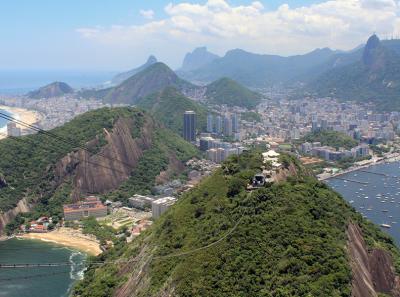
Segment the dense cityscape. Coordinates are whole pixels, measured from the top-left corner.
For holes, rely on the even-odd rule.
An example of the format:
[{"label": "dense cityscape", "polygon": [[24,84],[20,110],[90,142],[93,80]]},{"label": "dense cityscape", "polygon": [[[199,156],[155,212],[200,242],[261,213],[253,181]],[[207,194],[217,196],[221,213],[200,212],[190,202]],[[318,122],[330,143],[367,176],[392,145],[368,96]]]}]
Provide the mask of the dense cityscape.
[{"label": "dense cityscape", "polygon": [[361,297],[400,297],[400,2],[392,0],[233,1],[228,0],[158,1],[15,1],[0,3],[0,31],[5,43],[0,52],[0,297]]}]

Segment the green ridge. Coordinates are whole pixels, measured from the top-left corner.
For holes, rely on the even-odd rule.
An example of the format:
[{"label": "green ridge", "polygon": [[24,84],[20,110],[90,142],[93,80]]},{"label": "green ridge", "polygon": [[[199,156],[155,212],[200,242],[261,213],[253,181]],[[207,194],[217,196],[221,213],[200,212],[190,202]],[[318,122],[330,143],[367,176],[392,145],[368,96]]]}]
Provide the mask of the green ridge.
[{"label": "green ridge", "polygon": [[[173,292],[172,296],[225,296],[229,297],[246,296],[351,296],[351,269],[346,250],[346,227],[350,220],[359,224],[370,247],[380,246],[390,251],[399,260],[399,253],[391,238],[360,216],[336,193],[312,177],[289,155],[284,156],[286,166],[296,170],[295,174],[286,181],[250,192],[245,191],[245,187],[253,175],[260,170],[261,155],[255,151],[232,158],[211,176],[190,192],[186,194],[149,229],[127,246],[122,246],[103,255],[98,260],[108,261],[133,259],[140,254],[139,261],[153,258],[143,271],[142,282],[137,290],[125,293],[140,297],[160,296],[161,292]],[[111,296],[115,288],[137,276],[130,273],[135,264],[129,266],[109,264],[100,268],[93,266],[86,272],[84,280],[75,287],[74,296]],[[196,251],[184,256],[156,259],[163,256],[179,254],[206,246],[222,238],[229,234],[225,239],[209,248]],[[141,253],[143,247],[147,252]]]}]

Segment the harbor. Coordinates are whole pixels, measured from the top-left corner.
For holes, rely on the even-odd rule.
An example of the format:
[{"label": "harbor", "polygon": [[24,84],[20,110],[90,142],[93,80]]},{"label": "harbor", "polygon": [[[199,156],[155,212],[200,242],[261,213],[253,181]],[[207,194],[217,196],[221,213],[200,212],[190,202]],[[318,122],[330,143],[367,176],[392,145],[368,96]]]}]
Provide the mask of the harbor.
[{"label": "harbor", "polygon": [[333,189],[341,194],[349,203],[353,207],[365,218],[380,226],[386,232],[392,236],[397,244],[400,245],[400,178],[399,174],[400,166],[400,162],[387,162],[365,168],[361,168],[325,179],[325,182],[330,185]]}]

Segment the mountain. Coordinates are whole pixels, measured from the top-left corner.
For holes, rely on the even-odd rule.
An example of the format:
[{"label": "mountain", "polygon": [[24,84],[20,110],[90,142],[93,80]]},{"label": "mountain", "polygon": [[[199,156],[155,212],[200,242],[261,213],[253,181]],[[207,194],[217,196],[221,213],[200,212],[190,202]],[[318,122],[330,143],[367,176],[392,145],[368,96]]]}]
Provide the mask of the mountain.
[{"label": "mountain", "polygon": [[231,79],[227,78],[221,78],[207,86],[205,96],[210,103],[217,104],[225,104],[229,106],[234,106],[245,107],[249,109],[255,108],[261,101],[262,96],[259,94],[250,90]]},{"label": "mountain", "polygon": [[182,92],[189,92],[196,87],[188,82],[178,77],[168,66],[161,62],[157,62],[149,66],[145,69],[127,79],[117,86],[100,90],[87,90],[81,93],[82,97],[90,98],[94,97],[108,103],[136,104],[139,99],[160,91],[169,86],[175,87]]},{"label": "mountain", "polygon": [[361,57],[356,61],[343,66],[328,70],[309,84],[308,89],[320,96],[330,96],[345,100],[370,101],[377,103],[379,109],[391,110],[395,109],[400,111],[400,102],[399,98],[400,90],[400,55],[394,50],[384,45],[375,34],[369,38],[369,39],[362,51]]},{"label": "mountain", "polygon": [[226,53],[224,57],[216,59],[200,68],[191,71],[179,72],[179,75],[187,80],[207,83],[224,77],[228,77],[248,87],[265,87],[275,84],[279,84],[301,78],[302,75],[308,72],[315,67],[329,60],[336,52],[327,48],[315,50],[307,54],[287,57],[272,55],[263,55],[251,53],[240,49],[231,50]]},{"label": "mountain", "polygon": [[[171,296],[211,297],[262,296],[344,296],[365,297],[398,296],[399,282],[398,277],[399,269],[395,267],[400,255],[391,238],[371,223],[364,219],[335,192],[308,174],[295,158],[283,154],[279,160],[285,166],[279,171],[280,180],[257,189],[245,189],[255,173],[260,172],[263,162],[260,152],[251,151],[243,153],[240,157],[232,157],[208,178],[204,180],[192,190],[186,193],[146,231],[125,247],[114,249],[98,257],[85,273],[85,277],[74,289],[73,296],[85,297],[94,296],[140,297]],[[97,265],[100,260],[108,264]]]},{"label": "mountain", "polygon": [[34,91],[29,92],[26,96],[35,99],[47,98],[58,97],[68,94],[73,93],[74,91],[72,87],[71,87],[67,84],[63,82],[53,82]]},{"label": "mountain", "polygon": [[200,47],[195,49],[192,53],[188,53],[185,55],[183,63],[181,68],[180,71],[192,71],[200,68],[210,63],[219,58],[220,57],[208,51],[206,47]]},{"label": "mountain", "polygon": [[163,126],[149,114],[135,108],[103,108],[80,115],[65,125],[45,133],[41,133],[18,138],[8,138],[0,141],[0,172],[4,180],[0,189],[0,235],[6,226],[19,212],[31,210],[34,215],[52,215],[62,217],[62,203],[74,201],[87,194],[100,194],[108,199],[126,202],[135,193],[150,193],[160,173],[165,178],[180,174],[184,167],[184,162],[198,153],[195,147],[185,141],[179,136]]},{"label": "mountain", "polygon": [[200,104],[186,97],[173,87],[166,87],[164,90],[140,99],[137,103],[138,107],[148,110],[151,114],[161,122],[168,128],[180,135],[183,133],[183,115],[186,110],[191,110],[196,112],[197,124],[197,128],[201,131],[205,131],[206,127],[207,108]]},{"label": "mountain", "polygon": [[139,67],[122,73],[118,74],[112,78],[111,83],[113,85],[118,85],[130,77],[144,70],[150,66],[156,63],[157,63],[157,59],[155,56],[151,55],[146,62],[146,63]]}]

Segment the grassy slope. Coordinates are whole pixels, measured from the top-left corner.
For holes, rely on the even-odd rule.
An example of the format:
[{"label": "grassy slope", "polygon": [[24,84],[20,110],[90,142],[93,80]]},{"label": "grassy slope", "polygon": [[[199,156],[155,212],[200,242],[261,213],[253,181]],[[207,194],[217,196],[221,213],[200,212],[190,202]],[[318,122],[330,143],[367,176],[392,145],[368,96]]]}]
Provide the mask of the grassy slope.
[{"label": "grassy slope", "polygon": [[200,104],[197,103],[181,94],[178,90],[172,87],[166,87],[163,91],[146,97],[140,100],[137,104],[138,106],[151,112],[155,118],[162,122],[167,127],[173,131],[181,135],[183,131],[183,115],[185,111],[192,110],[196,112],[197,118],[197,126],[199,130],[204,131],[206,127],[207,108]]},{"label": "grassy slope", "polygon": [[[258,154],[241,155],[239,161],[232,159],[211,177],[206,179],[194,190],[184,195],[175,206],[158,220],[154,226],[129,245],[101,257],[102,260],[121,259],[130,259],[138,254],[144,245],[153,249],[152,256],[163,256],[191,250],[216,241],[229,231],[240,220],[238,227],[234,232],[216,246],[187,256],[153,260],[148,267],[145,278],[149,280],[136,296],[156,296],[162,288],[174,287],[174,296],[345,296],[349,296],[351,291],[351,271],[346,252],[346,225],[351,220],[358,222],[364,231],[369,246],[382,246],[391,251],[398,258],[398,251],[394,246],[393,241],[376,227],[362,219],[340,196],[313,178],[301,176],[273,186],[248,193],[243,189],[250,175],[259,170],[260,158]],[[130,275],[126,272],[118,278],[114,276],[120,267],[113,265],[96,269],[89,269],[84,280],[75,288],[75,296],[109,296],[117,285],[125,282]]]},{"label": "grassy slope", "polygon": [[247,88],[228,78],[222,78],[212,83],[207,86],[206,96],[210,102],[217,104],[225,104],[229,106],[236,106],[245,107],[249,109],[255,108],[260,102],[261,95],[248,89]]}]

